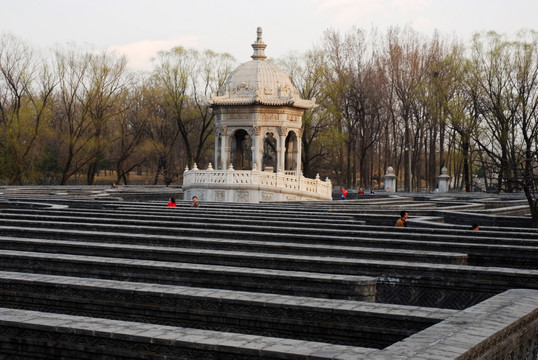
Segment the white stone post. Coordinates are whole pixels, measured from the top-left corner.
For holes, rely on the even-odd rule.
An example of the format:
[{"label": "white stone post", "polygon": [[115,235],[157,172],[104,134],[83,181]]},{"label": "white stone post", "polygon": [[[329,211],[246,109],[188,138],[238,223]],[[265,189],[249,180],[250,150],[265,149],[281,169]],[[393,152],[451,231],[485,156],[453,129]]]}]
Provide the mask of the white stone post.
[{"label": "white stone post", "polygon": [[441,192],[447,192],[448,190],[448,182],[451,177],[447,174],[447,168],[445,167],[444,166],[441,170],[441,174],[442,175],[438,176],[438,191]]},{"label": "white stone post", "polygon": [[387,173],[384,177],[384,187],[385,191],[389,192],[392,191],[396,191],[395,182],[396,176],[393,172],[393,169],[390,165],[387,169]]}]

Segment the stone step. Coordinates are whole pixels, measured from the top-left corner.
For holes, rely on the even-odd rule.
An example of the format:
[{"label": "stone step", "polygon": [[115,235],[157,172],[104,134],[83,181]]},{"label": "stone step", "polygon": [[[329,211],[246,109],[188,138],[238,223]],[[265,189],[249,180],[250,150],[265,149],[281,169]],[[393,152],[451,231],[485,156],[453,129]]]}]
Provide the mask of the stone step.
[{"label": "stone step", "polygon": [[0,270],[109,279],[139,282],[151,282],[155,283],[269,293],[337,299],[346,299],[366,301],[375,301],[376,287],[376,279],[371,277],[269,269],[201,264],[187,264],[172,262],[105,257],[15,251],[3,250],[0,254]]},{"label": "stone step", "polygon": [[439,322],[456,313],[451,310],[336,300],[243,292],[141,283],[10,272],[0,272],[0,306],[59,313],[179,326],[266,336],[270,336],[366,347],[383,348]]}]

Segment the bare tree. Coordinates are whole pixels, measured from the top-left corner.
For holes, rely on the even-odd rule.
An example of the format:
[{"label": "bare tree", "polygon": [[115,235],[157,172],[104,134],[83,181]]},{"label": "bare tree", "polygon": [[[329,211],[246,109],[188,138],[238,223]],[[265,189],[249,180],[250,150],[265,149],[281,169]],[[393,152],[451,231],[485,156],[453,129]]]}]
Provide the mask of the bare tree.
[{"label": "bare tree", "polygon": [[60,184],[65,184],[76,173],[87,165],[92,157],[88,156],[91,125],[91,121],[88,108],[84,106],[83,100],[84,84],[90,64],[91,53],[83,52],[74,48],[70,48],[66,50],[55,50],[55,64],[59,79],[59,88],[55,98],[56,102],[55,120],[54,124],[57,135],[57,152],[60,158],[59,163],[61,174]]},{"label": "bare tree", "polygon": [[39,152],[38,144],[41,132],[51,117],[51,107],[53,90],[56,84],[56,79],[45,62],[20,40],[11,35],[1,35],[0,40],[0,130],[0,147],[2,162],[3,175],[9,177],[9,184],[23,184],[24,180],[31,176],[30,172],[32,164]]},{"label": "bare tree", "polygon": [[91,158],[88,164],[87,171],[87,183],[90,185],[94,183],[95,175],[97,174],[99,162],[103,160],[104,156],[103,150],[107,147],[109,139],[107,135],[111,133],[109,129],[111,122],[114,118],[119,117],[128,109],[124,107],[124,97],[127,96],[128,90],[132,83],[130,74],[127,74],[127,61],[125,57],[118,58],[110,54],[104,53],[99,54],[92,54],[89,59],[90,61],[87,81],[81,82],[84,88],[82,102],[84,107],[87,109],[91,126],[88,151]]},{"label": "bare tree", "polygon": [[[327,31],[324,36],[327,58],[328,56],[327,81],[335,86],[330,90],[328,98],[334,110],[340,114],[346,149],[346,185],[357,185],[357,175],[359,167],[362,181],[367,182],[369,178],[370,167],[366,160],[369,152],[378,139],[380,123],[373,120],[378,115],[379,99],[375,90],[371,85],[370,81],[376,79],[376,72],[367,42],[365,31],[358,29],[353,29],[343,37],[335,31]],[[357,158],[361,164],[357,167]]]},{"label": "bare tree", "polygon": [[332,175],[324,168],[330,164],[323,161],[330,158],[331,151],[332,149],[328,140],[330,136],[331,120],[329,109],[325,106],[327,99],[327,91],[324,80],[324,75],[326,71],[325,52],[321,49],[314,49],[304,54],[290,53],[285,58],[280,60],[279,64],[289,76],[300,96],[304,99],[313,99],[318,103],[315,108],[305,111],[302,118],[302,160],[303,164],[302,168],[305,176],[313,178],[318,173],[328,176]]},{"label": "bare tree", "polygon": [[514,191],[517,187],[517,176],[514,170],[515,161],[511,149],[514,149],[514,133],[518,104],[513,96],[505,96],[511,92],[510,83],[511,73],[513,68],[510,44],[497,34],[491,32],[484,35],[477,34],[473,40],[472,57],[473,80],[481,95],[478,99],[480,134],[476,139],[482,151],[486,152],[491,159],[497,162],[499,168],[498,177],[498,191]]},{"label": "bare tree", "polygon": [[[477,132],[477,110],[476,106],[477,94],[476,89],[472,82],[468,80],[467,74],[472,71],[471,64],[463,57],[464,47],[455,41],[448,52],[442,55],[432,63],[429,71],[434,74],[431,92],[433,92],[433,101],[429,103],[432,109],[432,120],[439,128],[439,133],[443,139],[445,130],[448,126],[460,139],[454,139],[454,145],[458,146],[457,150],[461,151],[463,183],[467,192],[471,191],[472,178],[471,173],[471,158],[472,138]],[[439,154],[439,166],[444,167],[444,140],[440,143]],[[439,119],[444,118],[448,119],[448,124]],[[432,153],[437,154],[436,150],[432,148]],[[430,141],[435,141],[435,136]],[[437,176],[439,172],[433,174]]]},{"label": "bare tree", "polygon": [[[416,96],[424,78],[424,54],[421,50],[421,45],[419,36],[416,32],[409,28],[402,29],[398,28],[391,28],[387,33],[385,46],[384,63],[390,86],[390,91],[394,93],[394,118],[397,122],[394,127],[395,146],[400,148],[400,154],[404,155],[404,151],[409,153],[419,146],[416,137],[417,131],[413,112],[416,105]],[[404,156],[405,185],[408,190],[412,190],[412,182],[410,170],[413,166],[411,156]]]},{"label": "bare tree", "polygon": [[[198,163],[207,162],[210,157],[208,152],[214,149],[209,140],[213,135],[214,118],[212,110],[207,104],[207,101],[213,93],[217,93],[233,69],[235,63],[235,59],[227,53],[221,54],[216,53],[210,50],[206,50],[200,54],[197,63],[196,71],[192,75],[192,82],[193,86],[192,97],[192,101],[194,108],[194,115],[196,118],[198,137],[196,141],[196,148],[194,152],[194,162]],[[205,159],[201,159],[204,154]]]},{"label": "bare tree", "polygon": [[229,55],[225,54],[221,55],[208,51],[201,54],[195,50],[178,47],[168,52],[160,52],[158,60],[158,64],[153,73],[153,79],[156,86],[160,87],[162,96],[162,102],[166,115],[175,122],[177,130],[182,140],[181,144],[189,166],[196,162],[200,161],[200,157],[212,132],[213,126],[213,114],[207,106],[206,100],[212,92],[216,92],[219,86],[223,84],[227,76],[231,71],[234,59]]},{"label": "bare tree", "polygon": [[533,226],[538,228],[538,33],[521,31],[518,35],[518,41],[512,43],[514,50],[514,70],[511,80],[511,85],[514,90],[513,95],[516,96],[519,105],[517,114],[518,134],[518,138],[522,139],[518,156],[518,160],[521,182],[524,191],[530,207]]},{"label": "bare tree", "polygon": [[147,159],[151,151],[151,145],[147,137],[149,124],[154,120],[158,106],[155,95],[151,90],[144,80],[140,80],[127,95],[120,100],[124,103],[120,107],[126,110],[118,113],[113,120],[109,127],[113,136],[112,137],[109,155],[105,157],[115,164],[116,174],[116,184],[123,182],[126,186],[128,183],[128,174],[133,170],[141,166]]}]

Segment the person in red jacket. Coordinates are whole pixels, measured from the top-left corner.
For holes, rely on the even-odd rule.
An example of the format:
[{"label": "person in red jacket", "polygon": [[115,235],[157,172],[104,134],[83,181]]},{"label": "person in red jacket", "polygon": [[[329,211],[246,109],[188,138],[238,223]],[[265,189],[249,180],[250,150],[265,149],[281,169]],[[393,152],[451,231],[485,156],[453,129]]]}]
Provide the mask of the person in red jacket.
[{"label": "person in red jacket", "polygon": [[168,204],[167,203],[167,207],[177,207],[176,204],[175,198],[173,197],[171,197]]},{"label": "person in red jacket", "polygon": [[341,199],[344,200],[345,200],[347,196],[347,192],[346,188],[341,187],[340,192],[341,190]]}]

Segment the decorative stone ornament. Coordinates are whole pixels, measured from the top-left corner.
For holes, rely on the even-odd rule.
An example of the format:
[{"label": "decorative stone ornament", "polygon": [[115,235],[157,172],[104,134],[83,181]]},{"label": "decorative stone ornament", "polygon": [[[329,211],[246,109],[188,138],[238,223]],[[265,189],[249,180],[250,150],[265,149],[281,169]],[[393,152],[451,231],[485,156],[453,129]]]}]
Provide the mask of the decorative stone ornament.
[{"label": "decorative stone ornament", "polygon": [[384,177],[384,187],[385,191],[389,192],[392,191],[396,191],[396,175],[394,175],[393,171],[393,167],[389,166],[387,169],[387,173]]},{"label": "decorative stone ornament", "polygon": [[441,175],[438,176],[438,192],[447,192],[448,190],[448,181],[449,181],[451,177],[447,174],[447,168],[445,167],[444,166],[441,170]]}]

